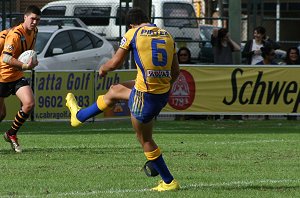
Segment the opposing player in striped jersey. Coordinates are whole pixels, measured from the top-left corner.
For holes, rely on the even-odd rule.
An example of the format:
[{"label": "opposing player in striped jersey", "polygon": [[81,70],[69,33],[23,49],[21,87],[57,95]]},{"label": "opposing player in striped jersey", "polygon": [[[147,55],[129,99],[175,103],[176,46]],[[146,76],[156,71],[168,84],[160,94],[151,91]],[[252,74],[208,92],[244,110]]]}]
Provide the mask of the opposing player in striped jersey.
[{"label": "opposing player in striped jersey", "polygon": [[28,82],[24,77],[23,71],[32,69],[38,65],[38,61],[34,62],[31,59],[28,64],[23,63],[17,60],[18,58],[23,51],[34,49],[37,33],[37,26],[39,22],[41,13],[40,9],[36,6],[32,5],[26,8],[24,15],[24,22],[17,26],[11,31],[10,30],[5,39],[4,47],[1,55],[0,70],[0,97],[8,97],[13,94],[14,94],[18,97],[22,104],[21,109],[17,113],[13,122],[10,129],[4,134],[4,139],[11,144],[12,149],[16,152],[21,152],[22,150],[18,142],[17,133],[19,129],[24,123],[29,116],[35,104],[32,90]]},{"label": "opposing player in striped jersey", "polygon": [[[4,100],[4,97],[0,97],[0,123],[6,116],[6,108]],[[5,39],[10,29],[6,29],[0,32],[0,51],[1,53],[4,47]],[[0,78],[1,80],[1,76],[0,74]]]},{"label": "opposing player in striped jersey", "polygon": [[176,190],[180,188],[178,183],[173,177],[165,163],[160,149],[152,138],[153,126],[153,118],[159,114],[162,109],[167,103],[170,89],[173,83],[179,75],[179,68],[174,41],[171,35],[165,30],[161,29],[150,23],[148,18],[142,10],[138,8],[132,8],[127,15],[127,21],[130,25],[130,29],[123,37],[119,48],[113,58],[100,67],[99,72],[100,76],[105,76],[107,72],[112,71],[120,67],[131,50],[133,51],[135,63],[137,67],[137,77],[134,81],[113,85],[107,93],[98,97],[97,102],[84,109],[80,109],[73,94],[69,93],[66,98],[67,102],[66,104],[71,113],[71,126],[78,126],[89,118],[94,116],[102,112],[108,107],[113,105],[119,99],[129,100],[128,104],[131,112],[131,120],[138,139],[142,146],[145,155],[155,169],[160,175],[162,179],[156,187],[151,190],[159,191]]},{"label": "opposing player in striped jersey", "polygon": [[[18,25],[19,24],[19,20],[21,19],[18,18],[13,21],[12,28],[9,28],[4,30],[0,32],[0,55],[2,52],[4,47],[5,39],[9,31],[14,29],[15,25]],[[0,97],[0,123],[6,116],[6,108],[5,104],[4,99],[3,97]],[[1,78],[1,74],[0,77]],[[0,81],[1,83],[1,80]]]}]

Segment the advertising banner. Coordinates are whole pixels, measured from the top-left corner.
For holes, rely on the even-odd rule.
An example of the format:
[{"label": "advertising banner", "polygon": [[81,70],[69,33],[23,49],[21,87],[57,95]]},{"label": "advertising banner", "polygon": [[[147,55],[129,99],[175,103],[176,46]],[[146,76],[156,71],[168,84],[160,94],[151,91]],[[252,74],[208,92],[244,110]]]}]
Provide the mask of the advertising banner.
[{"label": "advertising banner", "polygon": [[35,120],[50,120],[69,119],[70,115],[69,111],[65,105],[65,98],[68,92],[72,92],[75,96],[77,100],[79,106],[83,107],[87,107],[94,102],[94,71],[85,71],[63,72],[64,71],[56,72],[35,72],[35,83],[34,87],[36,103],[34,113]]},{"label": "advertising banner", "polygon": [[[181,71],[179,76],[170,91],[170,96],[167,106],[163,109],[162,113],[169,114],[214,114],[218,113],[231,114],[287,114],[289,113],[298,114],[299,110],[300,92],[300,67],[274,66],[181,66]],[[35,72],[34,76],[34,91],[36,103],[33,116],[34,120],[52,120],[69,119],[70,115],[68,110],[65,106],[65,97],[68,92],[72,92],[76,96],[79,106],[86,107],[90,105],[96,101],[99,95],[105,94],[113,84],[120,83],[135,79],[136,74],[136,70],[118,70],[110,73],[104,77],[99,77],[98,71],[55,71]],[[116,105],[96,117],[98,119],[109,117],[129,116],[130,114],[126,101],[119,101]],[[18,99],[14,96],[11,96],[5,100],[7,111],[6,120],[12,120],[19,109],[21,105]],[[31,72],[26,72],[25,75],[31,81]]]},{"label": "advertising banner", "polygon": [[[14,120],[15,117],[17,113],[20,109],[21,107],[21,103],[18,98],[14,95],[12,95],[6,98],[5,98],[6,114],[5,120]],[[24,71],[24,76],[28,81],[30,84],[31,85],[32,85],[31,76],[31,71],[26,71],[25,73]],[[29,121],[31,118],[30,116]]]},{"label": "advertising banner", "polygon": [[208,113],[212,112],[227,113],[272,113],[276,114],[297,113],[300,99],[300,81],[299,77],[300,71],[300,67],[292,67],[288,68],[284,66],[261,66],[255,67],[212,66],[208,67],[185,67],[181,68],[181,72],[170,93],[170,97],[168,105],[162,112],[191,112]]}]

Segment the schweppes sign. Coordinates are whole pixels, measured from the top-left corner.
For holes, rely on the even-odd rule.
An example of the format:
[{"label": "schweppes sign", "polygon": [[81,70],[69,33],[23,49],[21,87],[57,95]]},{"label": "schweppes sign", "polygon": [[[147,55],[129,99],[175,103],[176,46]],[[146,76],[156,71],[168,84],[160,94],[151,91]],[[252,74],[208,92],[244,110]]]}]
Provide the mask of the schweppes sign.
[{"label": "schweppes sign", "polygon": [[248,76],[242,68],[238,68],[233,70],[230,79],[232,92],[230,96],[225,96],[223,100],[224,104],[229,106],[235,103],[242,105],[254,105],[258,106],[263,105],[283,105],[290,106],[290,112],[297,112],[300,100],[300,89],[297,79],[287,79],[275,78],[269,79],[268,76],[273,76],[275,77],[274,73],[270,74],[270,70],[264,71],[262,70],[257,72],[255,79],[246,79],[242,80],[244,76]]},{"label": "schweppes sign", "polygon": [[[232,66],[202,66],[200,67],[181,67],[185,81],[175,82],[170,94],[171,101],[164,111],[183,112],[203,112],[212,113],[216,112],[233,113],[272,113],[276,114],[299,113],[300,91],[300,67],[274,66],[271,67],[267,66],[236,67]],[[178,97],[172,93],[179,93],[178,92],[179,88],[190,95]],[[187,101],[192,101],[192,104],[187,105]],[[185,98],[194,98],[193,100],[188,100]],[[178,89],[176,92],[176,86]]]}]

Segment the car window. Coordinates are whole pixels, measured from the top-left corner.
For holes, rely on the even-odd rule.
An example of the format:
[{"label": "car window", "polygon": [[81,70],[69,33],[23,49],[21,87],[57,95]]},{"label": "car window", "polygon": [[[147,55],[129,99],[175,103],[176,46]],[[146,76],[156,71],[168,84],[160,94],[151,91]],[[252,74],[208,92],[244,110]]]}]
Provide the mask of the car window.
[{"label": "car window", "polygon": [[38,54],[42,52],[45,47],[45,46],[49,40],[52,34],[53,33],[49,33],[39,32],[37,35],[37,41],[36,39],[35,49],[37,53]]},{"label": "car window", "polygon": [[53,6],[45,8],[42,12],[42,15],[51,15],[56,16],[54,15],[59,16],[64,16],[66,11],[66,6]]},{"label": "car window", "polygon": [[42,17],[39,23],[39,26],[49,26],[58,25],[63,26],[80,27],[87,28],[85,24],[77,18],[44,18]]},{"label": "car window", "polygon": [[[175,18],[180,18],[178,19],[164,19],[164,26],[175,27],[190,27],[197,28],[198,26],[195,13],[193,8],[192,5],[185,3],[164,3],[163,6],[163,17],[166,18],[170,17]],[[191,18],[193,19],[188,19]]]},{"label": "car window", "polygon": [[65,24],[68,24],[66,25],[70,24],[70,27],[72,25],[76,27],[81,27],[86,28],[85,24],[84,26],[77,21],[78,20],[72,19],[74,20],[66,20]]},{"label": "car window", "polygon": [[220,29],[220,27],[210,26],[201,26],[200,24],[200,34],[202,41],[209,41],[211,40],[211,36],[214,28],[216,28]]},{"label": "car window", "polygon": [[110,7],[75,7],[74,12],[74,16],[80,18],[86,25],[91,26],[105,26],[109,25],[109,24],[111,9]]},{"label": "car window", "polygon": [[46,57],[51,56],[53,48],[60,48],[62,49],[64,54],[69,53],[73,51],[73,49],[70,37],[67,31],[63,31],[63,32],[58,33],[54,38],[49,47],[45,56]]},{"label": "car window", "polygon": [[75,27],[75,25],[71,19],[70,20],[66,19],[41,19],[39,23],[39,25],[45,26],[47,25],[51,26],[56,25],[67,26],[71,26]]},{"label": "car window", "polygon": [[201,38],[203,41],[209,41],[211,38],[211,36],[213,28],[210,27],[200,26],[200,30]]},{"label": "car window", "polygon": [[73,40],[74,38],[75,50],[75,51],[79,51],[84,50],[93,49],[93,43],[89,36],[88,35],[85,31],[77,30],[74,30],[70,31],[70,35],[71,33]]},{"label": "car window", "polygon": [[211,40],[210,39],[213,29],[212,27],[204,27],[199,30],[205,35],[205,39],[207,40]]},{"label": "car window", "polygon": [[90,33],[88,33],[90,38],[91,38],[94,44],[94,48],[98,48],[102,47],[103,43],[104,43],[102,39],[98,37],[97,37],[94,35]]}]

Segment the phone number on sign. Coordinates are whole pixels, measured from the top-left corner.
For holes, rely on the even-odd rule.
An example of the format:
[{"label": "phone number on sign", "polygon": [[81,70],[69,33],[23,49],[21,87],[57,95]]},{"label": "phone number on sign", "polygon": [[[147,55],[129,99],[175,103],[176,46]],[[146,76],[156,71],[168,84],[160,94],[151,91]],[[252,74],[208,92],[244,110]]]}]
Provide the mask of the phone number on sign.
[{"label": "phone number on sign", "polygon": [[[39,96],[38,101],[38,106],[41,108],[49,108],[64,107],[65,105],[65,100],[63,96]],[[90,105],[90,97],[88,96],[75,96],[76,100],[77,100],[77,104],[82,107],[86,107]]]}]

